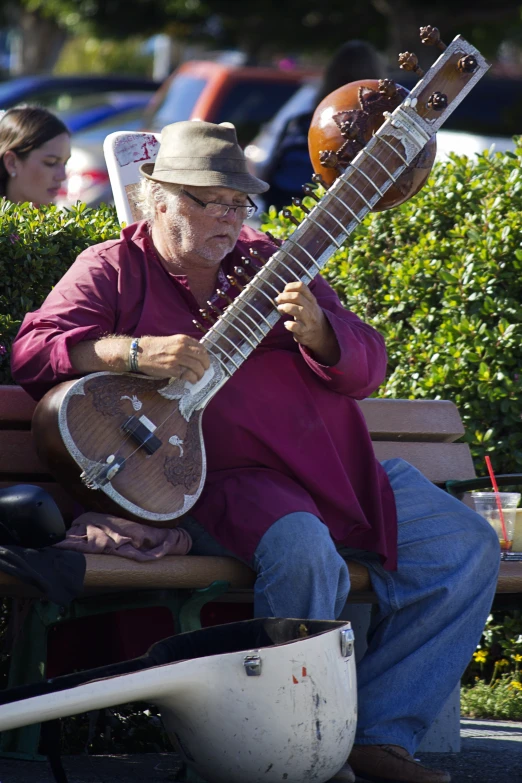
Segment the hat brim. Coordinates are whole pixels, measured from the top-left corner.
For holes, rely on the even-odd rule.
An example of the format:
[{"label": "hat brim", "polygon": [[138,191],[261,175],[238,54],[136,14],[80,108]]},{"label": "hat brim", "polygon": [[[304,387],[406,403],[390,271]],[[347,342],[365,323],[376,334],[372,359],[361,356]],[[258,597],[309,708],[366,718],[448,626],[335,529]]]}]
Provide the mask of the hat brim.
[{"label": "hat brim", "polygon": [[159,183],[183,185],[190,185],[204,187],[226,187],[249,194],[260,194],[265,192],[270,188],[269,184],[247,173],[233,172],[224,172],[188,169],[184,170],[172,170],[159,173],[154,171],[155,163],[148,162],[141,165],[139,170],[142,175],[148,179]]}]

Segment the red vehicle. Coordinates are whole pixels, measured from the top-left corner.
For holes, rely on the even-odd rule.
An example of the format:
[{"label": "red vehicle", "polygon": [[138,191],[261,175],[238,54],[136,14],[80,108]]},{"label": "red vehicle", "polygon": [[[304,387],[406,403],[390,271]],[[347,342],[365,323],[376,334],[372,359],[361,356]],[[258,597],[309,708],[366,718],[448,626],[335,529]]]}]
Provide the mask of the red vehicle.
[{"label": "red vehicle", "polygon": [[294,93],[303,82],[310,77],[310,71],[300,70],[279,70],[267,67],[240,66],[210,61],[188,61],[180,66],[163,84],[151,100],[146,110],[145,129],[159,132],[165,125],[181,120],[198,119],[217,123],[229,120],[236,126],[240,143],[244,146],[255,136],[261,126],[272,118],[279,109]]},{"label": "red vehicle", "polygon": [[165,125],[181,120],[198,119],[215,122],[230,121],[236,126],[240,143],[245,146],[254,138],[261,126],[267,122],[310,76],[310,72],[302,70],[283,71],[272,68],[233,65],[211,61],[188,61],[180,66],[154,93],[145,108],[134,109],[118,116],[96,124],[85,133],[75,134],[72,140],[72,154],[68,169],[68,179],[60,203],[68,207],[79,199],[93,206],[103,201],[111,202],[112,195],[102,148],[104,138],[111,132],[119,130],[150,130],[158,133]]}]

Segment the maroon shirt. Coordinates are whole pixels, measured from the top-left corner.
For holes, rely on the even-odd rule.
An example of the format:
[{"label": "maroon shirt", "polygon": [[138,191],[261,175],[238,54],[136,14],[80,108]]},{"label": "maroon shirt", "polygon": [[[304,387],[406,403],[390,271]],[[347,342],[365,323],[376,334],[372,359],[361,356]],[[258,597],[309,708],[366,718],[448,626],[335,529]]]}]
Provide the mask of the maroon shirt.
[{"label": "maroon shirt", "polygon": [[[225,547],[249,561],[261,537],[278,518],[298,510],[318,515],[329,528],[336,543],[377,552],[388,570],[396,567],[396,518],[394,497],[385,472],[375,457],[365,421],[356,401],[370,395],[385,378],[386,354],[382,336],[343,307],[332,289],[320,275],[309,285],[335,331],[342,356],[335,367],[322,366],[295,342],[280,320],[206,407],[203,418],[208,474],[203,493],[190,513]],[[12,376],[37,400],[51,387],[76,375],[68,353],[76,343],[116,333],[132,336],[184,333],[200,339],[192,320],[199,317],[199,306],[190,291],[186,277],[167,272],[154,251],[145,221],[125,227],[119,240],[108,241],[85,250],[52,291],[39,310],[26,316],[12,349]],[[233,251],[221,262],[220,287],[227,287],[226,277],[253,246],[268,258],[275,249],[265,236],[245,226]],[[231,298],[238,289],[228,288]]]}]

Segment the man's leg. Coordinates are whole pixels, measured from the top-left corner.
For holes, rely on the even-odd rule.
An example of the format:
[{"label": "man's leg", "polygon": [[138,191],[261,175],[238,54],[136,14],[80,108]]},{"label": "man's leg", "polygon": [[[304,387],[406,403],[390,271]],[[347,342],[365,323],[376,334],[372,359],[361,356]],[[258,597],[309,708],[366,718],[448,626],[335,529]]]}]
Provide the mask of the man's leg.
[{"label": "man's leg", "polygon": [[[349,573],[346,563],[338,553],[327,527],[315,516],[306,512],[295,512],[276,521],[263,536],[249,565],[257,572],[257,578],[254,589],[254,617],[268,617],[272,616],[332,620],[342,612],[350,588]],[[234,556],[217,542],[193,518],[185,517],[182,524],[193,538],[192,555],[223,555]]]},{"label": "man's leg", "polygon": [[497,535],[486,521],[462,503],[434,486],[417,470],[402,460],[389,460],[383,463],[395,494],[398,517],[398,568],[396,572],[386,572],[374,557],[356,557],[368,566],[379,604],[368,635],[368,650],[358,667],[359,714],[355,751],[350,760],[357,771],[356,758],[363,746],[392,745],[413,753],[461,676],[479,640],[494,596],[499,566],[499,545]]},{"label": "man's leg", "polygon": [[305,512],[296,512],[283,517],[273,524],[261,539],[253,559],[253,566],[257,574],[254,590],[254,612],[256,617],[270,616],[333,620],[342,612],[350,587],[348,566],[337,551],[328,529],[316,516]]}]

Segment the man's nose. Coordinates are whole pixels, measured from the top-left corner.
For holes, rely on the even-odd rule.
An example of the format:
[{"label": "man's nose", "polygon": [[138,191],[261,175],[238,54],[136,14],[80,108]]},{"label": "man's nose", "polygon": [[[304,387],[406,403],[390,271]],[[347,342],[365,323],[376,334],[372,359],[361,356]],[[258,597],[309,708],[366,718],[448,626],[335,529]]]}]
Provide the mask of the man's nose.
[{"label": "man's nose", "polygon": [[232,224],[236,223],[239,218],[235,209],[229,209],[226,215],[225,215],[221,218],[220,219],[228,223]]}]

